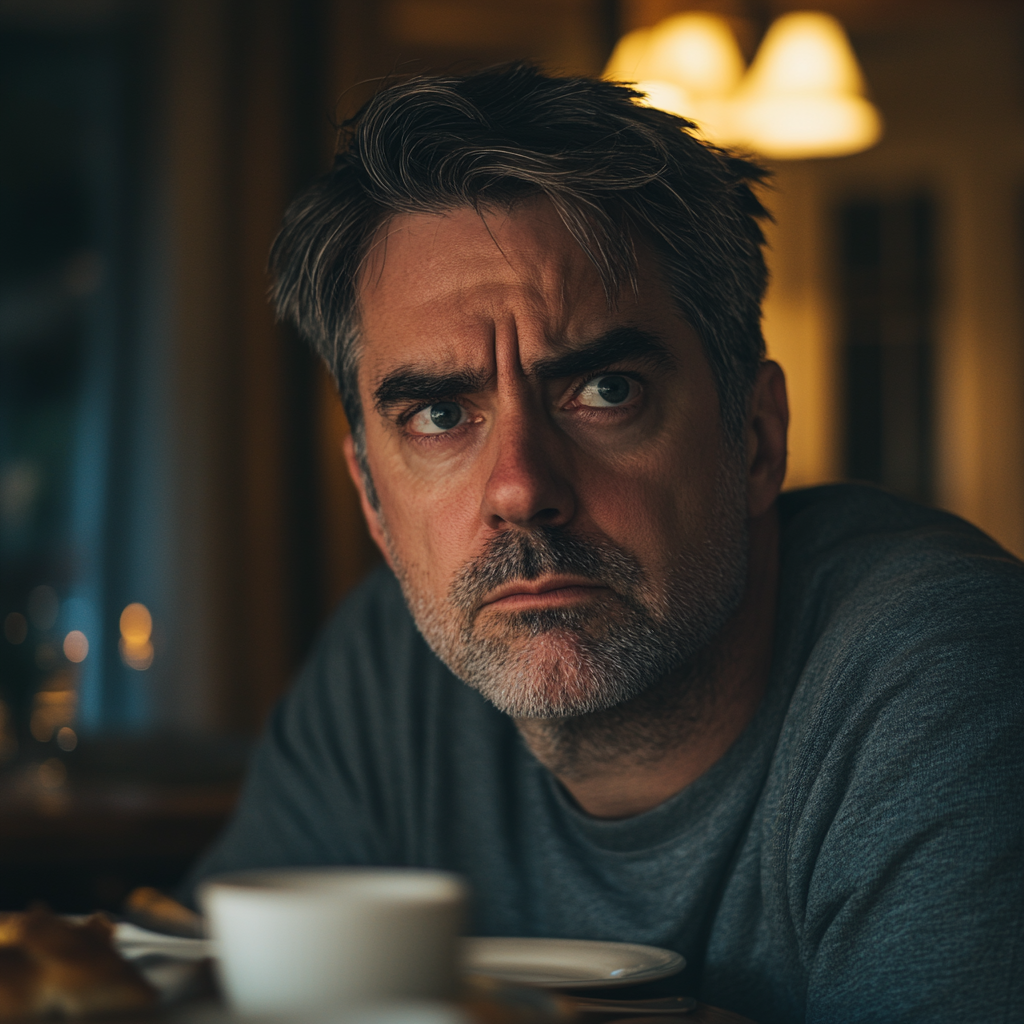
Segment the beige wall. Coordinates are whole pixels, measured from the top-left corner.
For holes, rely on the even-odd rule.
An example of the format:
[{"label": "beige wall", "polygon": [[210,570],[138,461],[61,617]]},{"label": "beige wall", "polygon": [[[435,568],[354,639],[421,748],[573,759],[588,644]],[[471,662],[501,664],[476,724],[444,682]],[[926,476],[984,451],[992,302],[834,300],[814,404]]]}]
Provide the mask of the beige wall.
[{"label": "beige wall", "polygon": [[1020,52],[1020,18],[962,18],[926,27],[911,25],[880,31],[861,40],[861,62],[888,125],[885,141],[872,151],[847,159],[794,162],[776,167],[776,194],[767,198],[778,219],[770,233],[773,280],[765,310],[765,330],[771,352],[788,371],[793,412],[790,487],[836,478],[841,474],[842,414],[839,371],[832,217],[837,206],[848,197],[901,194],[925,188],[937,199],[938,300],[936,327],[935,415],[936,501],[940,505],[973,521],[1018,555],[1024,555],[1024,311],[1021,297],[1024,280],[1022,205],[1024,194],[1024,89]]}]

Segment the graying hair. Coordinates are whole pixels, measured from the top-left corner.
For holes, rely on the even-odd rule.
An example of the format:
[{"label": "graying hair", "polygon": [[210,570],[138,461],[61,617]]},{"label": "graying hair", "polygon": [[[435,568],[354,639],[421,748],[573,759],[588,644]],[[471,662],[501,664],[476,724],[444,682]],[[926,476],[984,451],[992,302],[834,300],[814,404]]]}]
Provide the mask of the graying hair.
[{"label": "graying hair", "polygon": [[545,196],[599,274],[611,305],[624,287],[637,287],[637,240],[650,246],[680,312],[700,336],[715,379],[725,438],[736,445],[741,439],[751,387],[765,352],[759,311],[767,280],[759,219],[768,215],[750,187],[767,176],[762,167],[697,139],[692,122],[637,103],[638,94],[628,87],[590,78],[548,76],[532,65],[514,62],[462,77],[414,77],[382,90],[345,126],[332,170],[290,204],[272,250],[273,298],[280,318],[293,323],[323,357],[336,378],[362,466],[366,470],[363,414],[358,392],[358,274],[377,230],[395,215],[483,207],[511,208],[528,197]]}]

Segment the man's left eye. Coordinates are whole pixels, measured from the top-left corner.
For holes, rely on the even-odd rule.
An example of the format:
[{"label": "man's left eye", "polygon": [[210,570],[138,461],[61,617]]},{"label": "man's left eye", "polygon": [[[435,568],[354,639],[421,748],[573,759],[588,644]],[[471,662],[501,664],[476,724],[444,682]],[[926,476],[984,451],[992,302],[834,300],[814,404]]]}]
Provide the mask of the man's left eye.
[{"label": "man's left eye", "polygon": [[577,395],[578,401],[583,405],[593,408],[608,408],[622,405],[639,395],[640,387],[638,382],[629,377],[617,374],[606,374],[595,378],[588,382]]},{"label": "man's left eye", "polygon": [[464,422],[466,418],[466,410],[456,402],[438,402],[422,409],[409,419],[409,428],[415,433],[429,435],[441,434],[449,431]]}]

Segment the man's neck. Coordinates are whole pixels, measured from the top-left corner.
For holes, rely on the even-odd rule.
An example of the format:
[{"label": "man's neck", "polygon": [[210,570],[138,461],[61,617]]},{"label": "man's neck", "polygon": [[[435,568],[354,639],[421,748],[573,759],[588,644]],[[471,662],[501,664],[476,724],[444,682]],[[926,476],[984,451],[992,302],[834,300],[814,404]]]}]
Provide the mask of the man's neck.
[{"label": "man's neck", "polygon": [[750,553],[747,584],[741,604],[713,643],[686,672],[670,675],[631,701],[605,711],[569,719],[518,719],[517,725],[534,755],[558,778],[585,812],[597,818],[617,819],[630,817],[654,808],[697,779],[726,753],[753,717],[763,696],[770,667],[777,595],[779,530],[776,506],[750,523]]}]

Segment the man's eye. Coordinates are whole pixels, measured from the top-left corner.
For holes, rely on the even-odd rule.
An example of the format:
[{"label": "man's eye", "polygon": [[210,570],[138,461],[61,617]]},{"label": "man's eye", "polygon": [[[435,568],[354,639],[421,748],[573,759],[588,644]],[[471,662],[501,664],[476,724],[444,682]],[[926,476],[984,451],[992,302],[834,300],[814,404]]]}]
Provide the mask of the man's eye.
[{"label": "man's eye", "polygon": [[641,389],[639,383],[631,378],[616,374],[606,374],[595,378],[588,382],[577,395],[578,401],[583,405],[594,408],[607,408],[621,405],[636,397]]},{"label": "man's eye", "polygon": [[423,434],[440,434],[448,431],[464,422],[466,418],[465,408],[454,402],[439,402],[426,407],[415,414],[409,421],[409,427],[414,433]]}]

